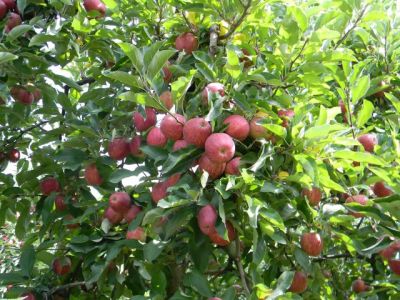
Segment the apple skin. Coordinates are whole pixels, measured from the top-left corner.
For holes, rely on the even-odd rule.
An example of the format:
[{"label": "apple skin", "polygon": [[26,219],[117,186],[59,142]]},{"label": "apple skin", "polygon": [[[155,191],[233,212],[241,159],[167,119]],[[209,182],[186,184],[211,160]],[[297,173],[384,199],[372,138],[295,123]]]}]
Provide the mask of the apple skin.
[{"label": "apple skin", "polygon": [[385,186],[384,182],[380,181],[375,183],[372,189],[374,193],[377,197],[385,197],[389,196],[393,194],[393,191]]},{"label": "apple skin", "polygon": [[20,151],[16,149],[12,149],[8,154],[8,160],[15,163],[16,162],[20,159]]},{"label": "apple skin", "polygon": [[[362,205],[366,205],[367,201],[368,201],[368,197],[364,196],[366,195],[356,195],[348,197],[345,202],[346,203],[356,202]],[[361,213],[351,212],[349,213],[355,217],[355,218],[359,218],[365,216]]]},{"label": "apple skin", "polygon": [[170,83],[173,77],[173,73],[170,71],[169,66],[171,65],[170,62],[167,62],[165,66],[162,69],[163,75],[163,79],[165,83]]},{"label": "apple skin", "polygon": [[5,29],[6,34],[7,33],[11,31],[11,30],[22,23],[22,20],[19,14],[15,13],[10,13],[10,14],[7,21]]},{"label": "apple skin", "polygon": [[168,188],[173,186],[176,185],[179,180],[180,180],[181,174],[177,173],[173,175],[168,178],[165,182],[165,183]]},{"label": "apple skin", "polygon": [[165,136],[169,139],[176,141],[182,139],[183,133],[183,128],[186,121],[185,117],[179,114],[175,114],[171,115],[167,114],[162,120],[160,125],[160,129]]},{"label": "apple skin", "polygon": [[260,121],[264,119],[263,117],[255,116],[250,122],[250,136],[255,139],[262,138],[269,140],[273,139],[272,138],[272,134],[262,125],[258,124]]},{"label": "apple skin", "polygon": [[395,253],[400,251],[400,241],[396,241],[394,242],[386,248],[379,252],[379,254],[383,260],[388,260],[392,259],[392,258],[395,254]]},{"label": "apple skin", "polygon": [[152,188],[151,196],[153,201],[153,202],[157,204],[159,201],[167,196],[167,185],[163,182],[157,182]]},{"label": "apple skin", "polygon": [[343,100],[339,100],[338,104],[341,110],[343,121],[345,124],[349,124],[348,123],[347,108]]},{"label": "apple skin", "polygon": [[207,173],[209,173],[210,178],[214,180],[218,178],[224,173],[226,165],[226,163],[217,163],[210,160],[207,155],[203,154],[198,161],[199,169],[203,171],[207,171]]},{"label": "apple skin", "polygon": [[235,144],[232,138],[228,134],[224,133],[215,133],[210,135],[207,139],[205,143],[205,153],[211,161],[218,163],[226,163],[234,157],[235,151]]},{"label": "apple skin", "polygon": [[311,206],[316,206],[319,204],[322,197],[322,194],[320,189],[316,187],[314,187],[310,189],[303,189],[302,194],[304,196],[307,198]]},{"label": "apple skin", "polygon": [[67,257],[63,257],[61,258],[57,258],[53,261],[53,265],[52,263],[54,273],[55,273],[60,276],[67,274],[71,271],[71,267],[72,265],[71,260]]},{"label": "apple skin", "polygon": [[123,217],[124,215],[124,220],[128,223],[129,223],[135,219],[136,217],[142,210],[139,206],[135,205],[132,205],[128,210],[124,212]]},{"label": "apple skin", "polygon": [[131,240],[137,240],[143,242],[147,241],[146,240],[146,234],[143,228],[141,227],[137,227],[136,229],[129,231],[127,231],[126,235],[126,239]]},{"label": "apple skin", "polygon": [[109,205],[112,209],[116,211],[116,212],[123,213],[129,209],[131,205],[131,200],[129,194],[125,192],[116,192],[112,194],[111,194],[109,198]]},{"label": "apple skin", "polygon": [[129,143],[123,138],[115,138],[109,143],[108,148],[108,153],[111,158],[115,160],[121,160],[127,157],[129,153]]},{"label": "apple skin", "polygon": [[304,252],[311,256],[319,256],[321,253],[323,249],[323,242],[319,234],[318,233],[314,233],[310,232],[312,233],[305,233],[302,235],[300,244]]},{"label": "apple skin", "polygon": [[64,196],[60,194],[58,194],[55,199],[55,206],[57,211],[63,211],[67,209],[67,206],[64,200]]},{"label": "apple skin", "polygon": [[40,189],[42,193],[42,194],[47,196],[51,194],[53,192],[58,192],[60,191],[60,187],[59,183],[56,179],[52,177],[50,177],[43,179],[40,183]]},{"label": "apple skin", "polygon": [[356,293],[360,293],[364,292],[368,290],[368,286],[365,283],[361,278],[357,278],[359,279],[354,280],[352,284],[352,290]]},{"label": "apple skin", "polygon": [[307,278],[306,274],[300,271],[296,271],[294,275],[293,280],[290,287],[289,286],[289,291],[295,293],[303,293],[307,288]]},{"label": "apple skin", "polygon": [[189,145],[186,141],[182,139],[183,140],[177,140],[173,145],[173,149],[172,147],[173,152],[177,151],[184,148],[188,147]]},{"label": "apple skin", "polygon": [[193,33],[187,32],[183,33],[176,38],[175,43],[175,47],[178,51],[182,51],[184,50],[186,54],[192,54],[193,51],[197,50],[198,46],[198,42],[197,38]]},{"label": "apple skin", "polygon": [[103,182],[103,180],[97,167],[95,163],[94,163],[87,165],[84,172],[84,176],[86,181],[89,185],[97,186],[102,184]]},{"label": "apple skin", "polygon": [[224,85],[220,83],[216,83],[216,82],[214,83],[210,83],[203,89],[202,94],[202,103],[205,105],[209,104],[208,103],[208,95],[211,94],[216,94],[218,93],[222,98],[225,94]]},{"label": "apple skin", "polygon": [[400,260],[396,259],[390,259],[389,262],[389,266],[392,272],[396,274],[396,275],[400,275]]},{"label": "apple skin", "polygon": [[118,224],[122,221],[123,217],[123,214],[114,210],[113,208],[109,207],[108,206],[104,213],[104,218],[108,219],[109,222],[114,225]]},{"label": "apple skin", "polygon": [[14,10],[16,7],[16,0],[2,0],[2,3],[3,1],[6,6],[7,6],[8,10]]},{"label": "apple skin", "polygon": [[0,1],[0,20],[2,20],[6,15],[8,11],[8,8],[6,4],[2,1]]},{"label": "apple skin", "polygon": [[240,170],[239,170],[241,158],[239,157],[235,157],[226,164],[225,170],[225,174],[228,175],[240,175]]},{"label": "apple skin", "polygon": [[231,115],[226,118],[223,122],[223,123],[228,125],[228,126],[225,131],[225,132],[233,138],[238,140],[241,141],[245,140],[248,136],[250,132],[250,125],[248,121],[242,116],[238,115]]},{"label": "apple skin", "polygon": [[199,148],[203,148],[208,137],[211,135],[212,131],[211,125],[203,118],[199,117],[188,120],[183,127],[183,137],[186,142],[190,144],[192,144]]},{"label": "apple skin", "polygon": [[169,91],[164,91],[159,97],[164,106],[169,110],[173,107],[174,103],[173,102],[172,93]]},{"label": "apple skin", "polygon": [[32,293],[25,293],[21,295],[22,299],[25,300],[36,300],[36,298],[34,294]]},{"label": "apple skin", "polygon": [[18,102],[25,105],[31,105],[34,101],[34,95],[28,91],[23,87],[19,86],[14,86],[16,87],[11,88],[10,93],[13,98]]},{"label": "apple skin", "polygon": [[218,233],[215,227],[214,228],[208,236],[213,243],[219,246],[220,246],[224,247],[229,245],[236,237],[236,234],[233,226],[229,221],[226,223],[226,227],[228,236],[228,240],[226,240],[221,236]]},{"label": "apple skin", "polygon": [[135,157],[140,157],[144,155],[142,151],[140,150],[141,144],[141,137],[139,136],[134,136],[129,143],[129,150],[131,155]]},{"label": "apple skin", "polygon": [[215,207],[210,204],[206,205],[200,209],[197,215],[197,220],[199,228],[203,234],[208,235],[209,235],[215,230],[215,226],[217,219],[217,213]]},{"label": "apple skin", "polygon": [[168,140],[166,136],[163,133],[160,128],[156,127],[153,127],[149,132],[146,139],[147,144],[154,147],[160,147],[160,148],[165,146]]},{"label": "apple skin", "polygon": [[365,150],[366,151],[372,153],[374,152],[374,146],[378,144],[378,140],[375,134],[365,134],[358,137],[358,141],[361,143]]},{"label": "apple skin", "polygon": [[157,121],[156,116],[156,110],[150,107],[146,107],[145,110],[146,119],[138,112],[134,112],[132,120],[135,127],[137,131],[142,132],[146,131],[147,130],[151,127],[155,126]]},{"label": "apple skin", "polygon": [[104,17],[106,10],[106,6],[99,0],[84,0],[83,3],[83,5],[86,11],[88,12],[93,11],[97,11]]}]

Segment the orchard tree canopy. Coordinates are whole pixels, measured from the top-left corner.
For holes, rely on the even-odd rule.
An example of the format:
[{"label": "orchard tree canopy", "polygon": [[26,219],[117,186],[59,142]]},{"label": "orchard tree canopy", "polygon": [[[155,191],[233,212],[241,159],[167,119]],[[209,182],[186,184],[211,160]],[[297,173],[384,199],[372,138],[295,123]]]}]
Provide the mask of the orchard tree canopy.
[{"label": "orchard tree canopy", "polygon": [[31,299],[171,299],[175,300],[194,299],[397,299],[400,292],[400,95],[399,85],[400,37],[399,1],[388,0],[41,0],[0,0],[0,225],[0,297]]}]

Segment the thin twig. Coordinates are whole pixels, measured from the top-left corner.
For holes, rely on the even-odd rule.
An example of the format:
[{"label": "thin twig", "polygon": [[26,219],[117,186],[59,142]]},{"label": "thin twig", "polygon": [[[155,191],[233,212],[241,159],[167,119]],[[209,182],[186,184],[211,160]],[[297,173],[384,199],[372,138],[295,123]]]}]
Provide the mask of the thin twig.
[{"label": "thin twig", "polygon": [[37,123],[21,131],[20,132],[17,136],[8,139],[2,144],[5,145],[9,144],[14,143],[24,135],[24,134],[29,132],[49,122],[50,121],[44,120]]},{"label": "thin twig", "polygon": [[213,57],[216,55],[217,51],[218,48],[217,48],[219,33],[219,26],[216,24],[215,24],[210,27],[210,35],[209,50],[209,54],[212,58]]},{"label": "thin twig", "polygon": [[84,285],[87,283],[84,281],[80,281],[82,282],[75,282],[59,286],[55,287],[50,290],[48,294],[51,295],[55,293],[56,291],[61,290],[65,290],[74,287]]},{"label": "thin twig", "polygon": [[240,276],[243,288],[244,288],[247,297],[251,296],[250,295],[250,292],[248,287],[247,284],[245,275],[243,267],[241,260],[240,249],[240,241],[239,236],[237,236],[235,242],[236,250],[237,256],[236,254],[235,260],[237,267],[239,271]]},{"label": "thin twig", "polygon": [[247,4],[245,6],[242,2],[243,8],[243,12],[239,19],[231,25],[229,31],[224,35],[220,37],[220,40],[223,40],[229,38],[236,30],[241,24],[244,20],[247,15],[248,15],[250,7],[252,3],[252,0],[248,0]]},{"label": "thin twig", "polygon": [[299,58],[302,54],[305,48],[309,41],[308,37],[304,42],[302,47],[297,55],[291,62],[289,66],[288,74],[289,73],[294,69],[292,69],[294,64]]}]

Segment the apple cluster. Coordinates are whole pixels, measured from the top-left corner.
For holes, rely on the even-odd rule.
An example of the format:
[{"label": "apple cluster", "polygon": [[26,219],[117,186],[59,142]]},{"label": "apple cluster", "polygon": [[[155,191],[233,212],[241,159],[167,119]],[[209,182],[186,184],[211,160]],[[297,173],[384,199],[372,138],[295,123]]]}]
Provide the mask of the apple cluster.
[{"label": "apple cluster", "polygon": [[9,14],[5,27],[5,31],[6,33],[10,32],[13,28],[21,24],[22,20],[17,7],[16,0],[0,0],[0,20],[4,19],[7,15],[8,12]]},{"label": "apple cluster", "polygon": [[35,102],[39,101],[42,97],[41,91],[39,89],[32,86],[19,86],[19,85],[11,88],[10,92],[11,96],[15,99],[15,101],[24,105],[30,105]]},{"label": "apple cluster", "polygon": [[0,151],[0,164],[5,161],[9,161],[14,163],[18,161],[20,158],[20,152],[18,149],[14,148],[6,152]]}]

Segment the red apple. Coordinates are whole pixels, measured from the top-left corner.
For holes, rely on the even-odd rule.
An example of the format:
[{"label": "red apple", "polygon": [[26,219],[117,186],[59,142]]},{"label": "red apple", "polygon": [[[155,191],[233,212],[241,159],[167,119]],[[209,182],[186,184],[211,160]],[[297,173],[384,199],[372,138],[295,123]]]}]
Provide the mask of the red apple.
[{"label": "red apple", "polygon": [[224,133],[215,133],[210,135],[207,139],[205,143],[205,153],[211,161],[219,163],[223,163],[227,162],[232,159],[235,153],[235,144],[232,138],[228,135]]},{"label": "red apple", "polygon": [[60,187],[59,183],[56,179],[52,177],[50,177],[43,179],[40,183],[40,189],[42,193],[42,194],[47,196],[51,194],[53,192],[58,192],[60,191]]},{"label": "red apple", "polygon": [[17,162],[20,158],[20,154],[19,150],[16,149],[12,149],[8,154],[8,160],[12,162]]},{"label": "red apple", "polygon": [[159,97],[163,105],[169,110],[173,107],[174,103],[173,102],[172,93],[169,91],[164,91]]},{"label": "red apple", "polygon": [[200,170],[205,171],[209,174],[210,178],[214,180],[215,179],[219,178],[224,172],[225,171],[226,163],[220,163],[214,162],[209,159],[207,155],[203,154],[200,158],[198,163],[199,167]]},{"label": "red apple", "polygon": [[84,0],[83,3],[83,5],[85,9],[87,12],[94,11],[98,11],[101,16],[104,16],[106,11],[106,7],[104,3],[103,3],[99,0]]},{"label": "red apple", "polygon": [[10,10],[14,10],[16,7],[16,0],[3,0],[1,1],[5,3],[3,4],[7,4],[6,5],[9,11]]},{"label": "red apple", "polygon": [[61,258],[56,258],[53,262],[53,270],[57,275],[61,276],[67,274],[71,271],[72,264],[70,259],[67,257],[59,257]]},{"label": "red apple", "polygon": [[307,288],[307,275],[300,271],[296,271],[293,278],[289,291],[293,293],[303,293]]},{"label": "red apple", "polygon": [[368,286],[365,283],[361,278],[357,278],[359,279],[354,280],[352,284],[352,290],[356,293],[361,293],[368,290]]},{"label": "red apple", "polygon": [[125,213],[124,211],[124,218],[127,223],[129,223],[135,219],[136,217],[142,210],[140,207],[136,205],[132,205]]},{"label": "red apple", "polygon": [[241,158],[239,157],[235,157],[226,164],[225,170],[225,174],[228,175],[240,175],[240,169],[239,171],[240,163]]},{"label": "red apple", "polygon": [[36,298],[34,294],[30,292],[29,293],[25,293],[21,295],[22,299],[25,300],[36,300]]},{"label": "red apple", "polygon": [[224,247],[229,245],[231,241],[233,241],[235,238],[235,232],[234,228],[230,222],[229,221],[226,223],[226,227],[228,236],[228,240],[226,240],[221,236],[218,233],[215,227],[214,228],[210,233],[209,236],[210,240],[216,245]]},{"label": "red apple", "polygon": [[373,189],[374,194],[378,197],[385,197],[389,196],[393,194],[393,191],[385,186],[384,182],[380,181],[375,183],[372,189]]},{"label": "red apple", "polygon": [[303,189],[302,194],[303,196],[307,197],[308,200],[311,206],[316,206],[319,204],[322,197],[321,189],[314,187],[311,189]]},{"label": "red apple", "polygon": [[64,200],[64,196],[60,194],[58,194],[55,199],[55,206],[57,211],[63,211],[67,209],[67,206]]},{"label": "red apple", "polygon": [[175,141],[175,142],[173,146],[173,150],[172,148],[173,151],[177,151],[184,148],[188,147],[190,145],[184,140],[179,140]]},{"label": "red apple", "polygon": [[129,194],[125,192],[114,192],[109,198],[109,206],[114,210],[117,212],[123,213],[128,210],[131,206],[131,200]]},{"label": "red apple", "polygon": [[187,32],[178,36],[175,41],[175,48],[179,51],[185,51],[186,54],[190,54],[198,48],[198,42],[197,38],[193,33]]},{"label": "red apple", "polygon": [[0,0],[0,20],[2,20],[6,15],[8,11],[8,7],[7,6],[4,2]]},{"label": "red apple", "polygon": [[118,224],[122,221],[123,217],[123,213],[115,211],[113,208],[109,207],[108,206],[104,213],[104,218],[108,219],[109,222],[114,225]]},{"label": "red apple", "polygon": [[129,231],[127,231],[126,238],[126,239],[131,240],[138,240],[144,242],[146,241],[146,234],[143,228],[141,227],[137,227],[136,229]]},{"label": "red apple", "polygon": [[156,183],[152,188],[151,196],[153,201],[153,202],[157,204],[159,201],[167,196],[167,190],[168,186],[163,182],[158,182],[160,183]]},{"label": "red apple", "polygon": [[400,251],[400,241],[395,241],[386,248],[381,251],[379,253],[383,260],[388,260],[392,259],[395,254]]},{"label": "red apple", "polygon": [[[355,195],[347,198],[345,202],[346,203],[356,202],[362,205],[366,205],[369,198],[364,195]],[[350,214],[357,218],[363,217],[363,214],[361,213],[351,212]]]},{"label": "red apple", "polygon": [[374,146],[378,144],[378,140],[375,134],[365,134],[358,137],[358,141],[362,144],[366,152],[374,152]]},{"label": "red apple", "polygon": [[209,94],[216,94],[218,93],[222,98],[225,94],[224,87],[224,85],[220,83],[209,83],[204,89],[202,92],[202,101],[204,105],[207,105],[208,103],[209,97],[208,99]]},{"label": "red apple", "polygon": [[84,174],[85,179],[89,185],[97,186],[102,184],[103,180],[97,167],[95,163],[93,163],[88,165],[87,165],[85,169]]},{"label": "red apple", "polygon": [[153,127],[148,133],[146,141],[148,145],[156,147],[163,147],[165,146],[167,142],[167,138],[163,133],[160,128],[156,127]]},{"label": "red apple", "polygon": [[143,155],[143,153],[140,149],[141,143],[141,137],[139,136],[134,136],[131,140],[129,144],[129,146],[130,154],[135,157],[139,157]]},{"label": "red apple", "polygon": [[36,102],[40,100],[42,97],[41,91],[39,89],[35,88],[35,89],[32,93],[34,97],[34,101]]},{"label": "red apple", "polygon": [[23,87],[19,86],[14,86],[16,87],[11,88],[10,93],[13,98],[18,102],[25,105],[30,105],[33,103],[34,99],[34,95],[27,90]]},{"label": "red apple", "polygon": [[311,256],[319,256],[321,253],[323,249],[323,242],[319,234],[317,233],[304,233],[301,238],[301,246],[304,252]]},{"label": "red apple", "polygon": [[108,148],[108,153],[111,158],[115,160],[121,160],[127,157],[129,153],[129,143],[123,138],[115,138],[109,143]]},{"label": "red apple", "polygon": [[145,112],[146,116],[146,120],[139,112],[134,112],[133,117],[133,123],[137,131],[141,132],[145,131],[156,124],[157,121],[156,116],[156,112],[153,108],[149,107],[146,107]]},{"label": "red apple", "polygon": [[250,127],[249,123],[243,116],[237,115],[231,115],[225,119],[223,123],[228,125],[228,126],[225,131],[225,132],[233,138],[238,140],[241,141],[245,140],[248,136],[250,132]]},{"label": "red apple", "polygon": [[169,139],[176,141],[181,139],[183,134],[183,128],[186,121],[185,117],[179,114],[175,114],[171,115],[167,114],[162,120],[160,125],[160,129],[165,136]]},{"label": "red apple", "polygon": [[271,134],[263,125],[259,124],[263,119],[263,117],[261,117],[255,116],[250,122],[250,136],[255,139],[261,138],[270,139],[271,139]]},{"label": "red apple", "polygon": [[167,187],[171,187],[175,185],[180,179],[181,175],[178,173],[177,173],[173,175],[168,178],[165,182],[165,183]]},{"label": "red apple", "polygon": [[185,123],[183,130],[183,137],[186,142],[190,144],[192,144],[199,148],[203,148],[207,138],[211,135],[212,131],[211,126],[204,118],[198,117],[196,118],[191,119]]},{"label": "red apple", "polygon": [[170,64],[170,62],[167,62],[165,66],[162,69],[163,75],[163,79],[165,83],[167,83],[171,82],[172,78],[173,78],[173,74],[170,70],[169,68]]},{"label": "red apple", "polygon": [[217,213],[214,207],[210,204],[208,204],[200,209],[197,215],[198,226],[203,234],[208,235],[212,233],[215,229],[215,225],[217,220]]},{"label": "red apple", "polygon": [[343,120],[345,124],[349,124],[348,123],[347,108],[346,105],[343,100],[339,100],[338,104],[341,110]]},{"label": "red apple", "polygon": [[[10,13],[10,14],[7,21],[5,29],[6,34],[7,33],[11,31],[11,30],[22,23],[22,20],[19,14],[15,13]],[[32,100],[33,102],[33,99]]]},{"label": "red apple", "polygon": [[396,274],[396,275],[400,275],[400,260],[398,259],[390,259],[389,262],[389,266],[392,272]]}]

